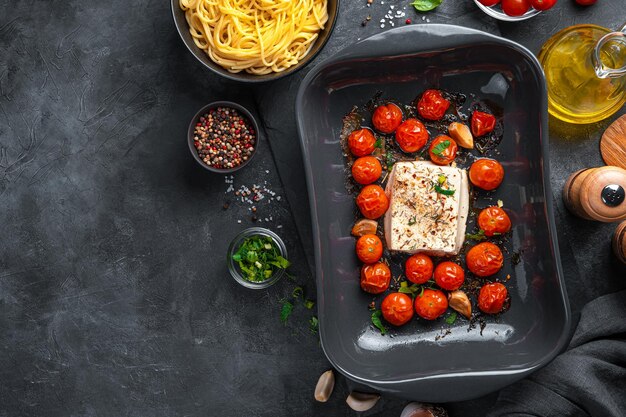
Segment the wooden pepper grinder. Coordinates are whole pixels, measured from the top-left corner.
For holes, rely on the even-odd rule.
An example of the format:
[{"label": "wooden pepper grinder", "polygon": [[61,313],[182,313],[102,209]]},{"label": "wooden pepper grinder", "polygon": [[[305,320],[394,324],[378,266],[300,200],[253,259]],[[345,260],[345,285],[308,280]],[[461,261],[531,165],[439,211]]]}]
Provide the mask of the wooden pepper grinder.
[{"label": "wooden pepper grinder", "polygon": [[626,220],[625,222],[620,223],[617,228],[613,237],[613,250],[618,259],[622,262],[626,264]]},{"label": "wooden pepper grinder", "polygon": [[604,222],[613,222],[626,220],[626,170],[613,166],[606,166],[595,168],[583,169],[572,174],[567,181],[563,190],[563,199],[566,206],[573,214],[586,219]]}]

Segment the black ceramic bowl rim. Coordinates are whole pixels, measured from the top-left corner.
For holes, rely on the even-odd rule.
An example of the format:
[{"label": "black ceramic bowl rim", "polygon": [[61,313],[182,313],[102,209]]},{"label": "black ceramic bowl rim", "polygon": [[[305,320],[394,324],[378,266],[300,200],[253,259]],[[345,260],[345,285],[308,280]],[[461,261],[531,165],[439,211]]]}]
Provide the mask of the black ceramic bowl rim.
[{"label": "black ceramic bowl rim", "polygon": [[[340,0],[328,0],[328,20],[324,29],[320,31],[318,38],[315,41],[309,54],[295,65],[284,71],[261,75],[248,74],[244,71],[237,73],[232,73],[210,60],[206,53],[196,46],[190,37],[189,30],[183,11],[179,8],[179,0],[171,0],[171,7],[172,16],[178,33],[181,39],[191,54],[203,65],[214,73],[230,80],[248,83],[259,83],[273,81],[287,76],[296,72],[311,62],[324,47],[332,34],[337,20],[339,9]],[[182,24],[177,18],[177,14],[183,14]]]},{"label": "black ceramic bowl rim", "polygon": [[[252,113],[242,106],[236,103],[228,101],[217,101],[208,104],[201,108],[192,118],[188,128],[187,137],[188,145],[192,155],[198,164],[208,171],[224,174],[232,173],[241,169],[249,163],[257,152],[260,141],[260,133],[258,124]],[[230,107],[240,112],[244,117],[248,118],[254,129],[256,138],[253,152],[248,159],[241,164],[233,168],[224,169],[211,167],[204,162],[200,157],[197,150],[194,145],[194,133],[195,127],[198,122],[199,118],[212,109],[218,107]]]}]

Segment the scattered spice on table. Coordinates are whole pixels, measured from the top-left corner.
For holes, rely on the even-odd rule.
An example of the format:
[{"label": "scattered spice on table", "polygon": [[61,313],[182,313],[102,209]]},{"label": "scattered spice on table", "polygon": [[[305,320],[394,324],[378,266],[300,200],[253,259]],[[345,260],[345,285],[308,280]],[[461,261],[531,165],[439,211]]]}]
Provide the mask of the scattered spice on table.
[{"label": "scattered spice on table", "polygon": [[200,117],[194,129],[194,144],[199,156],[208,166],[220,169],[228,169],[237,167],[247,161],[253,154],[256,143],[256,133],[248,118],[235,109],[227,107],[217,107]]}]

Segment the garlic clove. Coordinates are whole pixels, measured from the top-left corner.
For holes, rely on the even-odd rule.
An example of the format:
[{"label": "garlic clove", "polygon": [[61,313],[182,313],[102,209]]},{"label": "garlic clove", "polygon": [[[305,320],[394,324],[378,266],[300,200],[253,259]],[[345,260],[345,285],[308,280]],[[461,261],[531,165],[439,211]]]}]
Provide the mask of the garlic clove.
[{"label": "garlic clove", "polygon": [[365,219],[359,219],[354,225],[351,232],[354,236],[360,237],[367,234],[376,234],[377,230],[378,224],[375,220]]},{"label": "garlic clove", "polygon": [[451,137],[456,141],[458,145],[464,148],[470,149],[474,148],[474,142],[472,134],[470,129],[467,125],[458,122],[454,122],[449,125],[448,130]]},{"label": "garlic clove", "polygon": [[472,309],[471,304],[468,297],[465,292],[458,290],[449,293],[448,298],[448,303],[450,307],[464,316],[469,319],[471,318],[471,313]]},{"label": "garlic clove", "polygon": [[314,397],[317,401],[322,402],[326,402],[330,397],[332,393],[334,388],[335,380],[334,374],[332,370],[328,370],[321,375],[319,379],[315,388]]},{"label": "garlic clove", "polygon": [[374,407],[379,400],[381,395],[376,394],[355,392],[351,392],[346,401],[350,408],[358,412],[363,412],[369,410]]},{"label": "garlic clove", "polygon": [[431,408],[420,403],[412,402],[405,407],[401,413],[400,417],[436,417],[431,410]]}]

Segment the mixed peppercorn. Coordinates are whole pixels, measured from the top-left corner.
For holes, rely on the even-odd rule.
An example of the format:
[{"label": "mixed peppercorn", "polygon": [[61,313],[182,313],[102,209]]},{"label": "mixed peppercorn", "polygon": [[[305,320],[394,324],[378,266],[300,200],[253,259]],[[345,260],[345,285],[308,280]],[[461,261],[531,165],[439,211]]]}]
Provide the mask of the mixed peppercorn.
[{"label": "mixed peppercorn", "polygon": [[229,107],[217,107],[200,117],[194,129],[194,145],[201,160],[210,167],[221,169],[232,169],[246,162],[254,153],[256,142],[256,133],[249,120],[237,110]]}]

